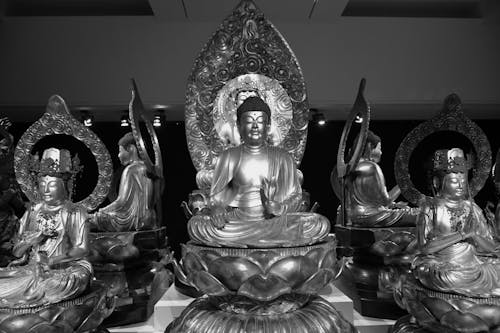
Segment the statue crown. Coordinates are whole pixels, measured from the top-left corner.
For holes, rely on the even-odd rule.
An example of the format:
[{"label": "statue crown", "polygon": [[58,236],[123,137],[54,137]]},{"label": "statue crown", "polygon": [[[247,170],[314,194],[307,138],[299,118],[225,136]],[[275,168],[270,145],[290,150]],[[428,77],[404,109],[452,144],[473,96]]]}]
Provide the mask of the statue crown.
[{"label": "statue crown", "polygon": [[71,158],[70,152],[65,149],[49,148],[44,151],[40,160],[39,160],[37,155],[33,156],[30,166],[31,173],[37,176],[51,176],[60,177],[65,174],[67,174],[72,178],[84,168],[80,165],[80,161],[77,155],[73,158]]},{"label": "statue crown", "polygon": [[434,171],[444,171],[448,173],[455,172],[465,173],[471,168],[471,164],[469,160],[467,160],[462,149],[458,148],[453,148],[451,149],[445,149],[437,150],[434,155],[433,160],[433,167]]}]

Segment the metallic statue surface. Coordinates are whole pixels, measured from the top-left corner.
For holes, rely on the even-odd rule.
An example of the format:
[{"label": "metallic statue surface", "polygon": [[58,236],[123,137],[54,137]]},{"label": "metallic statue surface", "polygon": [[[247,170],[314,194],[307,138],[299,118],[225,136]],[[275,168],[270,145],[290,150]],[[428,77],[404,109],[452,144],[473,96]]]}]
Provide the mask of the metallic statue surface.
[{"label": "metallic statue surface", "polygon": [[476,155],[473,162],[472,177],[469,183],[470,188],[470,192],[473,197],[482,189],[489,175],[491,168],[492,153],[490,144],[485,134],[480,127],[465,115],[462,110],[462,103],[458,95],[454,94],[450,94],[445,99],[443,108],[436,116],[413,129],[403,140],[396,153],[394,163],[395,178],[401,190],[402,195],[410,202],[416,205],[420,200],[424,198],[424,194],[412,182],[409,168],[410,158],[419,144],[425,139],[431,135],[438,132],[449,131],[459,133],[467,138],[473,146]]},{"label": "metallic statue surface", "polygon": [[125,166],[120,181],[118,195],[115,201],[104,207],[97,210],[92,219],[92,223],[99,231],[114,231],[118,232],[127,231],[133,231],[147,229],[152,229],[157,225],[156,216],[154,208],[154,192],[153,181],[149,175],[146,165],[142,159],[140,159],[133,135],[129,132],[122,137],[119,142],[119,158],[121,163]]},{"label": "metallic statue surface", "polygon": [[330,222],[324,217],[306,210],[307,198],[301,189],[302,174],[297,168],[302,156],[306,141],[308,108],[304,81],[296,59],[286,42],[252,1],[243,0],[224,21],[197,59],[188,82],[186,105],[186,130],[188,145],[196,170],[199,189],[192,193],[187,211],[192,215],[187,225],[191,240],[183,247],[182,262],[174,264],[179,289],[186,285],[207,296],[196,299],[167,327],[166,332],[355,332],[355,328],[329,303],[316,294],[342,272],[343,262],[336,259],[336,239],[329,234]]},{"label": "metallic statue surface", "polygon": [[[500,267],[499,250],[500,246],[494,236],[494,225],[488,224],[480,208],[474,203],[468,183],[467,172],[471,164],[466,159],[462,150],[457,148],[436,151],[433,160],[433,183],[436,193],[434,197],[426,199],[422,204],[422,210],[417,224],[419,252],[412,264],[411,274],[403,278],[394,295],[400,305],[408,310],[418,325],[413,332],[418,332],[419,326],[434,332],[494,332],[500,326]],[[411,332],[411,326],[403,325],[407,318],[402,318],[395,332]]]},{"label": "metallic statue surface", "polygon": [[[104,198],[94,191],[79,203],[72,203],[71,196],[75,177],[81,170],[77,156],[72,157],[67,149],[49,148],[44,150],[41,158],[31,155],[31,149],[41,139],[52,134],[67,134],[81,140],[95,156],[107,151],[96,136],[71,116],[62,97],[54,96],[49,99],[47,112],[27,130],[17,145],[15,153],[16,165],[16,174],[29,176],[20,183],[28,198],[34,199],[20,221],[18,233],[14,240],[13,254],[19,258],[9,263],[8,267],[0,269],[0,330],[12,332],[84,332],[95,330],[114,309],[114,299],[108,296],[106,287],[92,279],[93,268],[86,258],[89,251],[88,225],[86,223],[88,217],[87,210]],[[109,155],[99,156],[98,166],[103,173],[97,184],[101,192],[106,193],[106,164]]]},{"label": "metallic statue surface", "polygon": [[31,152],[35,144],[44,137],[49,135],[62,134],[72,136],[83,143],[92,153],[98,166],[98,176],[97,183],[91,194],[78,203],[82,205],[89,210],[93,210],[99,206],[107,195],[110,187],[112,176],[112,165],[111,158],[107,149],[100,139],[88,128],[84,126],[76,119],[72,117],[66,104],[60,96],[54,95],[49,100],[46,111],[41,118],[31,125],[28,129],[21,137],[16,147],[14,158],[14,163],[16,178],[23,191],[30,201],[35,202],[40,199],[33,177],[30,176],[29,168],[29,163],[31,156]]},{"label": "metallic statue surface", "polygon": [[[210,212],[192,217],[188,225],[188,231],[192,240],[198,243],[214,246],[257,247],[297,246],[310,244],[322,240],[328,235],[330,228],[329,221],[321,215],[299,211],[302,205],[301,179],[294,162],[289,154],[280,148],[267,146],[266,139],[270,126],[268,116],[265,112],[253,109],[240,115],[237,121],[243,144],[237,147],[227,149],[220,156],[215,169],[210,195]],[[239,107],[244,107],[246,102],[259,97],[250,97]]]}]

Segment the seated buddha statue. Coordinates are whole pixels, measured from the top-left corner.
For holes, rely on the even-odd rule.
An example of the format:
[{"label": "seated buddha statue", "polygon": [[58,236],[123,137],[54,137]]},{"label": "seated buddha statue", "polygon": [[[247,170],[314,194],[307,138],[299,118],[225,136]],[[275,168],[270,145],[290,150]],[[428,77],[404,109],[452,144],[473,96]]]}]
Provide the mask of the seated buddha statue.
[{"label": "seated buddha statue", "polygon": [[76,160],[72,161],[69,151],[50,148],[43,152],[42,159],[33,163],[33,173],[37,175],[37,191],[42,201],[33,204],[25,213],[21,219],[17,239],[14,245],[13,254],[20,259],[10,262],[9,267],[0,269],[0,306],[15,306],[21,304],[31,304],[35,305],[53,303],[75,297],[84,292],[89,285],[92,274],[92,266],[85,258],[88,252],[88,229],[86,225],[87,215],[85,208],[72,202],[69,197],[72,189],[73,178],[79,170]]},{"label": "seated buddha statue", "polygon": [[267,145],[267,135],[270,128],[271,111],[268,105],[259,97],[250,96],[237,109],[237,124],[242,143],[238,146],[229,148],[222,152],[217,161],[213,175],[209,198],[209,211],[200,213],[192,217],[188,223],[188,232],[194,242],[212,246],[239,247],[275,247],[298,246],[314,243],[323,239],[328,235],[330,228],[329,220],[318,214],[301,211],[303,207],[301,183],[302,178],[290,154],[281,148]]},{"label": "seated buddha statue", "polygon": [[499,246],[494,239],[494,230],[487,222],[482,211],[469,195],[467,162],[461,149],[454,148],[449,150],[439,150],[435,152],[433,159],[433,186],[435,190],[435,196],[427,199],[421,210],[417,225],[417,236],[420,253],[415,259],[412,265],[414,277],[425,286],[431,289],[444,292],[451,292],[473,297],[479,297],[500,296],[500,273]]},{"label": "seated buddha statue", "polygon": [[153,181],[148,172],[146,165],[140,158],[133,134],[129,132],[122,137],[118,142],[119,150],[118,156],[120,161],[125,167],[122,174],[119,186],[118,196],[113,202],[97,211],[91,218],[92,227],[100,231],[115,232],[132,231],[149,229],[153,229],[156,225],[156,215],[154,207]]},{"label": "seated buddha statue", "polygon": [[394,202],[402,191],[396,185],[389,193],[387,190],[383,173],[379,165],[382,153],[381,144],[381,139],[371,131],[368,131],[367,140],[360,160],[353,171],[348,176],[346,182],[347,191],[346,202],[347,215],[349,223],[357,227],[370,227],[415,226],[416,219],[418,215],[418,209],[408,207],[404,204]]}]

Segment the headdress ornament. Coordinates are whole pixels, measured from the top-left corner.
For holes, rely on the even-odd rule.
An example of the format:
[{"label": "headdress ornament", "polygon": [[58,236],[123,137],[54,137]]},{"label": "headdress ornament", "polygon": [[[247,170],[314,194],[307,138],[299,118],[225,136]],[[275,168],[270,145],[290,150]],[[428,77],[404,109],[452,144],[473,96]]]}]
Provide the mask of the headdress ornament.
[{"label": "headdress ornament", "polygon": [[443,171],[448,173],[455,172],[466,173],[471,167],[470,161],[466,159],[463,151],[459,148],[454,148],[450,149],[445,149],[437,150],[434,155],[433,160],[433,171]]},{"label": "headdress ornament", "polygon": [[74,158],[71,158],[70,152],[65,149],[49,148],[44,151],[40,160],[39,161],[38,155],[33,156],[31,165],[30,167],[32,176],[48,176],[61,177],[67,174],[70,178],[74,178],[83,168],[80,164],[77,154]]}]

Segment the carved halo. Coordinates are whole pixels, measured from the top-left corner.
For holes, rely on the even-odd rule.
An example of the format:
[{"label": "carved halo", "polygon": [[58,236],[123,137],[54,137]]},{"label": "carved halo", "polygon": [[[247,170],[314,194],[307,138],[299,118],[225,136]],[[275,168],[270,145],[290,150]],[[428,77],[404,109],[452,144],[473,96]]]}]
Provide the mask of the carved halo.
[{"label": "carved halo", "polygon": [[413,204],[417,204],[424,195],[416,188],[411,179],[409,171],[409,162],[412,155],[417,146],[426,138],[432,134],[444,131],[450,131],[457,132],[463,135],[471,142],[476,154],[472,171],[472,178],[469,184],[470,192],[473,197],[482,189],[490,173],[492,155],[489,141],[484,133],[479,126],[469,119],[462,111],[462,106],[460,98],[456,94],[452,94],[446,97],[443,110],[434,117],[428,121],[419,125],[406,136],[400,145],[396,153],[394,165],[396,180],[404,197]]},{"label": "carved halo", "polygon": [[[131,123],[132,132],[137,145],[139,154],[141,158],[145,163],[149,171],[154,171],[155,176],[159,178],[163,178],[163,167],[161,150],[159,144],[159,142],[151,121],[146,113],[136,84],[134,79],[132,79],[132,98],[129,105],[129,115]],[[144,139],[140,130],[140,120],[143,120],[151,140],[153,146],[154,156],[154,163],[152,160],[147,151]]]},{"label": "carved halo", "polygon": [[[300,164],[305,148],[308,122],[308,103],[304,77],[296,57],[284,38],[252,1],[241,1],[230,15],[226,17],[197,57],[187,83],[185,113],[185,124],[188,147],[194,165],[199,174],[209,174],[214,167],[218,157],[227,146],[221,135],[228,141],[235,139],[232,134],[226,135],[232,131],[231,125],[222,126],[222,116],[216,119],[214,112],[226,113],[225,106],[217,105],[216,97],[225,94],[224,89],[231,90],[227,84],[233,79],[236,85],[240,76],[256,77],[262,83],[268,80],[276,80],[289,97],[274,96],[278,104],[284,103],[284,108],[288,110],[288,103],[291,104],[292,112],[291,125],[279,145],[291,154],[297,165]],[[227,120],[235,122],[229,114]],[[222,96],[218,103],[224,103]],[[286,124],[289,118],[283,116]],[[231,104],[228,100],[226,106]]]},{"label": "carved halo", "polygon": [[47,136],[62,134],[71,136],[82,142],[92,153],[96,161],[98,169],[98,178],[97,183],[91,194],[78,203],[82,205],[89,210],[97,208],[107,195],[111,184],[112,174],[112,163],[110,155],[105,146],[95,133],[83,125],[71,115],[63,99],[59,95],[54,95],[49,99],[46,111],[41,118],[31,125],[20,139],[15,149],[14,158],[14,167],[17,181],[29,200],[35,202],[39,200],[36,189],[36,186],[29,175],[29,167],[32,149],[38,141]]}]

